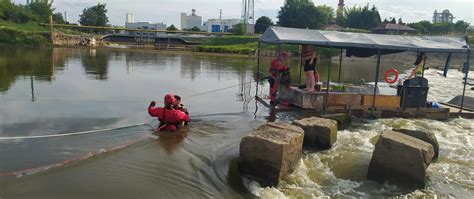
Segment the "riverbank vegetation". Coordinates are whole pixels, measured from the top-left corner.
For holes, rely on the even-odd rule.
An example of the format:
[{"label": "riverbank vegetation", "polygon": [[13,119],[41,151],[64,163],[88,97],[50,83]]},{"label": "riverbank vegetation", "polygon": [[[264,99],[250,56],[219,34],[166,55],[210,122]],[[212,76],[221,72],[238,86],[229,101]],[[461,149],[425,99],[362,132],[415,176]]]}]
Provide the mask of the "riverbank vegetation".
[{"label": "riverbank vegetation", "polygon": [[52,47],[52,44],[49,38],[48,39],[49,34],[48,33],[40,32],[34,32],[15,29],[7,28],[0,28],[0,45],[6,45],[8,46],[13,45],[17,46],[42,47]]},{"label": "riverbank vegetation", "polygon": [[330,7],[324,6],[315,6],[313,2],[308,0],[287,0],[281,8],[277,17],[278,19],[277,25],[284,27],[318,29],[324,29],[330,22],[335,21],[339,26],[344,27],[346,32],[367,32],[383,23],[392,23],[404,25],[407,25],[417,30],[415,34],[428,35],[446,35],[456,33],[465,33],[470,24],[462,20],[459,20],[453,23],[432,23],[428,21],[422,21],[408,24],[403,22],[402,18],[396,19],[394,18],[382,20],[378,8],[374,5],[370,6],[368,5],[361,7],[357,6],[349,7],[344,10],[340,10],[336,11]]},{"label": "riverbank vegetation", "polygon": [[45,3],[41,1],[36,1],[32,2],[27,5],[19,5],[12,3],[9,1],[0,1],[0,45],[34,46],[52,46],[52,43],[49,37],[48,28],[38,24],[41,23],[45,23],[49,21],[49,16],[53,16],[54,23],[65,23],[61,13],[54,13],[54,8],[51,7],[51,4]]}]

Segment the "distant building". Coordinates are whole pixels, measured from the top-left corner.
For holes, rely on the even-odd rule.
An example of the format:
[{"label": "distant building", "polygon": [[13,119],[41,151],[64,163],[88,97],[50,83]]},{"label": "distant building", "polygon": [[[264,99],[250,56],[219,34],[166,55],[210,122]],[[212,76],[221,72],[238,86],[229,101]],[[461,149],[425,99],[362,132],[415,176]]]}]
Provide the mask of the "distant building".
[{"label": "distant building", "polygon": [[454,18],[453,14],[448,10],[446,9],[439,13],[438,14],[437,10],[434,11],[433,18],[432,22],[435,23],[453,23]]},{"label": "distant building", "polygon": [[126,23],[134,23],[134,15],[131,13],[127,13],[126,16]]},{"label": "distant building", "polygon": [[203,29],[202,22],[202,17],[197,15],[195,9],[192,9],[192,11],[191,15],[187,15],[186,13],[181,13],[181,30],[190,29],[194,27],[196,27],[200,29]]},{"label": "distant building", "polygon": [[334,21],[330,22],[324,29],[324,30],[333,31],[341,31],[345,29],[345,28],[340,26]]},{"label": "distant building", "polygon": [[412,33],[417,31],[417,30],[407,26],[406,25],[398,24],[386,23],[388,24],[383,23],[378,26],[378,27],[371,29],[372,32],[378,34],[390,34],[395,35],[407,33]]},{"label": "distant building", "polygon": [[240,19],[210,19],[204,23],[204,30],[207,32],[229,32],[232,28],[233,26],[238,24],[242,22],[242,20]]},{"label": "distant building", "polygon": [[[136,22],[128,23],[129,22],[125,23],[125,27],[128,29],[135,29],[154,30],[166,30],[167,26],[166,24],[162,23],[141,22]],[[144,32],[136,31],[127,31],[128,35],[149,37],[151,36],[156,36],[159,34],[163,34],[165,33],[155,32],[148,32],[142,31]]]},{"label": "distant building", "polygon": [[343,15],[344,11],[344,5],[345,7],[344,0],[339,0],[338,8],[337,10],[337,14],[342,15]]}]

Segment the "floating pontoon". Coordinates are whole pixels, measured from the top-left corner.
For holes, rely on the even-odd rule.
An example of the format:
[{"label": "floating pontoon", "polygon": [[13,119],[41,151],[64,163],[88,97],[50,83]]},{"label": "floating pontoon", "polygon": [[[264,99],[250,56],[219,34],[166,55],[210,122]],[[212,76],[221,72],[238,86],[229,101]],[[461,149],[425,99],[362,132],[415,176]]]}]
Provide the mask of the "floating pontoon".
[{"label": "floating pontoon", "polygon": [[[339,76],[340,82],[343,49],[347,56],[366,57],[377,56],[377,63],[374,67],[376,74],[374,78],[375,85],[369,93],[351,92],[331,92],[330,71],[331,64],[328,65],[328,77],[324,92],[306,92],[296,86],[290,87],[287,98],[291,104],[304,109],[318,110],[323,113],[330,112],[344,112],[382,117],[423,117],[437,119],[445,119],[450,116],[464,114],[461,112],[469,112],[464,107],[465,92],[468,78],[470,49],[466,38],[456,38],[440,36],[416,36],[388,35],[342,32],[278,27],[270,27],[262,34],[258,46],[257,60],[258,74],[257,81],[261,78],[260,64],[260,43],[279,45],[285,44],[306,45],[314,45],[321,48],[340,49]],[[399,86],[399,91],[397,95],[378,95],[378,88],[380,69],[380,60],[383,55],[405,52],[407,51],[421,53],[444,53],[448,55],[444,72],[445,77],[448,71],[451,54],[465,54],[467,58],[462,70],[465,74],[463,92],[459,108],[455,114],[451,108],[427,108],[426,103],[426,96],[428,91],[426,79],[424,79],[424,63],[421,77],[416,79],[419,83],[412,81]],[[406,104],[405,100],[409,98],[422,99],[416,103]],[[258,95],[258,82],[256,100],[266,105],[264,98]],[[301,66],[300,68],[300,81],[301,79]],[[406,92],[409,88],[411,92]]]}]

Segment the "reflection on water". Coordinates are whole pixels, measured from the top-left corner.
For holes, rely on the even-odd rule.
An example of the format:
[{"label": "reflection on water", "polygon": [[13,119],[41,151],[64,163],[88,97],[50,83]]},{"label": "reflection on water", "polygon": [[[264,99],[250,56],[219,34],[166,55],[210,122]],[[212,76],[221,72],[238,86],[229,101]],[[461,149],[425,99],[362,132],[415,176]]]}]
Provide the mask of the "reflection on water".
[{"label": "reflection on water", "polygon": [[[308,198],[322,196],[343,197],[395,196],[402,194],[455,196],[464,197],[474,190],[470,187],[472,168],[472,133],[474,128],[472,120],[457,119],[446,122],[435,122],[428,120],[405,120],[401,119],[366,121],[357,121],[351,130],[339,132],[338,141],[333,149],[321,153],[306,152],[300,166],[291,178],[275,188],[262,189],[240,179],[235,163],[238,156],[240,139],[252,129],[266,121],[287,121],[312,115],[311,111],[271,112],[255,103],[256,60],[130,50],[64,48],[50,49],[0,49],[0,137],[11,136],[28,136],[67,133],[115,127],[146,122],[146,125],[86,135],[48,139],[16,140],[0,141],[0,174],[54,163],[82,156],[91,152],[116,146],[141,137],[148,137],[144,141],[122,150],[67,167],[16,179],[0,177],[0,198],[225,198],[252,197],[245,187],[262,197],[299,197]],[[426,190],[407,191],[390,184],[380,184],[365,180],[365,175],[374,145],[370,140],[384,129],[402,125],[419,129],[425,128],[435,132],[444,147],[439,162],[431,165],[429,171],[430,181]],[[151,100],[161,101],[163,95],[170,92],[181,95],[191,114],[192,124],[177,135],[151,136],[152,131],[149,125],[157,127],[156,118],[150,118],[145,111]],[[342,64],[341,81],[355,83],[363,78],[371,82],[375,77],[375,59],[370,58],[363,61],[355,59],[345,59]],[[437,89],[430,89],[433,99],[446,99],[455,94],[454,88],[459,86],[460,72],[453,71],[447,83],[438,78],[436,71],[429,71],[426,76],[437,79],[429,82]],[[294,59],[288,62],[294,83],[300,81],[299,61]],[[409,65],[399,62],[393,62],[382,57],[382,71],[398,65],[401,71]],[[329,61],[317,63],[323,82],[327,79]],[[331,81],[338,81],[339,62],[333,61],[331,69]],[[271,58],[261,58],[261,71],[267,72]],[[262,93],[266,93],[269,85],[265,82],[261,82]]]},{"label": "reflection on water", "polygon": [[81,54],[81,61],[87,75],[88,75],[93,78],[100,80],[107,80],[108,69],[109,67],[110,54],[106,52],[102,51],[98,51],[95,49],[91,49],[90,51],[89,49],[89,54]]}]

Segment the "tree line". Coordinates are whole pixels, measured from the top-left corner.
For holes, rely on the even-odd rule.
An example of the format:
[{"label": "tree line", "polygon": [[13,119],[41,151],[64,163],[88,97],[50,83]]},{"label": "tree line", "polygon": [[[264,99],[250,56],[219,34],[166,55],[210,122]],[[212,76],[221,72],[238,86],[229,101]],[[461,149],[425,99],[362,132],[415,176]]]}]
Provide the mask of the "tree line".
[{"label": "tree line", "polygon": [[[379,11],[375,5],[371,6],[368,5],[361,7],[356,6],[347,8],[340,12],[336,12],[333,8],[323,5],[316,6],[309,0],[287,0],[278,13],[276,25],[284,27],[318,29],[322,29],[333,21],[340,26],[349,28],[353,30],[369,30],[378,26],[382,23],[391,23],[407,25],[417,30],[422,34],[447,34],[453,32],[465,33],[470,24],[461,20],[460,20],[455,23],[432,23],[428,21],[423,21],[407,24],[403,23],[402,18],[399,18],[398,21],[394,18],[382,20]],[[269,26],[275,25],[270,18],[263,16],[256,21],[255,28],[255,33],[260,34],[264,32]]]},{"label": "tree line", "polygon": [[41,1],[35,1],[27,5],[18,5],[5,0],[0,0],[0,20],[7,21],[15,23],[25,23],[34,22],[47,23],[49,20],[49,16],[53,15],[53,20],[58,23],[64,23],[63,15],[59,12],[54,12],[55,10],[49,3]]}]

